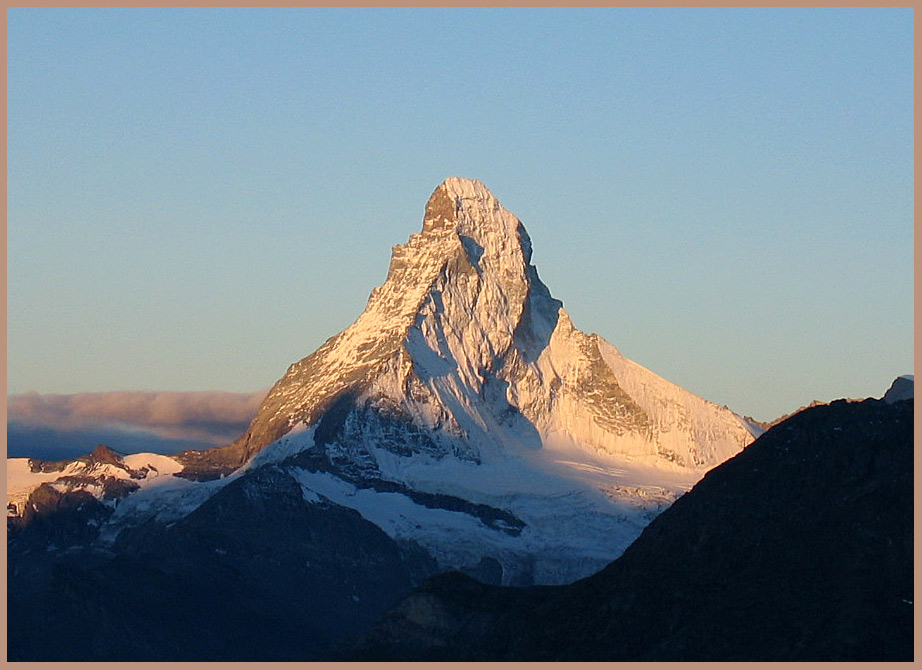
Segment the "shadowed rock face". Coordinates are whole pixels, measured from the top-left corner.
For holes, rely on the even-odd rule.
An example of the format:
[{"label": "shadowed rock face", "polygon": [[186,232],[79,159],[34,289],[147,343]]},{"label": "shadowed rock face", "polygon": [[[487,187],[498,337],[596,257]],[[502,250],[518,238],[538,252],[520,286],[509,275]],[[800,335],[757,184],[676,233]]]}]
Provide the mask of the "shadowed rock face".
[{"label": "shadowed rock face", "polygon": [[910,375],[905,375],[895,379],[890,387],[885,394],[883,398],[884,402],[892,403],[901,400],[909,399],[914,397],[914,376]]},{"label": "shadowed rock face", "polygon": [[18,516],[7,519],[7,537],[19,546],[32,548],[36,551],[47,551],[48,547],[63,548],[90,542],[96,538],[99,526],[111,516],[112,510],[89,493],[80,490],[62,493],[47,484],[43,484],[30,494],[27,507]]},{"label": "shadowed rock face", "polygon": [[347,653],[351,658],[369,660],[700,660],[723,661],[911,660],[913,656],[913,402],[867,402],[838,402],[805,410],[771,429],[740,455],[710,472],[696,487],[653,521],[623,556],[601,572],[568,586],[525,589],[487,587],[458,574],[437,577],[408,597]]}]

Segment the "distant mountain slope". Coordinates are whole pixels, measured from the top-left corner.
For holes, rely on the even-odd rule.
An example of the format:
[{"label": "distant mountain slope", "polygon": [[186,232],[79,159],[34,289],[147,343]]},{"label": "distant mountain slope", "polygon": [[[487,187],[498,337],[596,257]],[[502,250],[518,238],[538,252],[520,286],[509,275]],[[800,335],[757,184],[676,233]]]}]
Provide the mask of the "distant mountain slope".
[{"label": "distant mountain slope", "polygon": [[804,410],[768,431],[744,452],[710,472],[697,486],[654,520],[625,554],[599,573],[569,586],[523,589],[487,587],[459,574],[437,577],[408,597],[351,650],[351,658],[383,660],[593,660],[828,661],[913,660],[913,401],[888,403],[869,399],[863,402],[838,401]]}]

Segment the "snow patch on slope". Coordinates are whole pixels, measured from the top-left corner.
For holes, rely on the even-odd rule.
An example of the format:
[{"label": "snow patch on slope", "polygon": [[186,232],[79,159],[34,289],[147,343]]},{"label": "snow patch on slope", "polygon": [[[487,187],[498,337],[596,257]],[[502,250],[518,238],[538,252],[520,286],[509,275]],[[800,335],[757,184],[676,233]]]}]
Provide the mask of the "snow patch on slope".
[{"label": "snow patch on slope", "polygon": [[149,485],[119,501],[111,517],[101,529],[99,538],[102,543],[113,543],[123,528],[154,522],[167,524],[179,520],[194,511],[222,488],[243,474],[236,473],[226,477],[210,481],[200,482],[177,477],[163,477],[156,480]]},{"label": "snow patch on slope", "polygon": [[[130,482],[141,489],[156,487],[172,475],[181,471],[184,466],[168,456],[149,453],[138,453],[119,458],[122,466],[113,463],[85,462],[76,460],[65,465],[63,469],[49,472],[33,471],[32,466],[33,459],[23,458],[7,459],[7,490],[8,516],[21,514],[32,492],[43,484],[50,484],[60,493],[84,491],[103,501],[105,489],[103,483],[107,480],[122,480]],[[111,505],[116,505],[115,501],[106,501]]]}]

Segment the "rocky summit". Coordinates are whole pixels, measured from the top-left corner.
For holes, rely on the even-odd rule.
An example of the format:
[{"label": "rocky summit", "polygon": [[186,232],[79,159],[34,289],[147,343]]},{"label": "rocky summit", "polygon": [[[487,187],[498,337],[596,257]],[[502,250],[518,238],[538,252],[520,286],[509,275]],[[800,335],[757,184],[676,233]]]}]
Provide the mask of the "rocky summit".
[{"label": "rocky summit", "polygon": [[[276,565],[276,558],[247,562],[248,527],[268,509],[284,508],[275,518],[299,519],[299,544],[266,550],[281,551],[295,581],[298,565],[332,565],[316,554],[333,518],[340,527],[331,546],[356,547],[373,536],[388,559],[386,569],[402,578],[374,597],[354,585],[326,592],[323,617],[301,622],[316,633],[319,619],[339,636],[353,633],[427,574],[457,569],[487,582],[506,585],[561,584],[592,574],[621,554],[655,516],[715,466],[743,450],[753,438],[746,423],[729,410],[699,398],[628,359],[598,335],[581,332],[537,275],[525,226],[478,181],[451,177],[437,187],[425,207],[422,230],[394,249],[385,283],[372,291],[365,310],[352,325],[291,366],[269,392],[245,434],[228,446],[167,456],[105,452],[76,464],[8,459],[8,482],[12,556],[44,551],[41,566],[70,546],[67,561],[92,555],[94,568],[107,565],[105,556],[129,557],[138,570],[159,570],[156,585],[196,580],[187,560],[180,580],[172,582],[161,547],[172,546],[174,556],[206,556],[210,574],[239,574],[242,565]],[[86,531],[49,540],[45,533],[62,509],[72,527],[83,508],[91,511]],[[278,594],[277,583],[246,568],[254,592]],[[193,530],[209,525],[223,544],[208,548]],[[57,582],[32,569],[31,589],[52,589]],[[374,565],[366,555],[353,568],[367,577]],[[216,584],[207,596],[239,605]],[[333,641],[317,632],[313,650]],[[110,478],[105,486],[93,479],[93,472]]]}]

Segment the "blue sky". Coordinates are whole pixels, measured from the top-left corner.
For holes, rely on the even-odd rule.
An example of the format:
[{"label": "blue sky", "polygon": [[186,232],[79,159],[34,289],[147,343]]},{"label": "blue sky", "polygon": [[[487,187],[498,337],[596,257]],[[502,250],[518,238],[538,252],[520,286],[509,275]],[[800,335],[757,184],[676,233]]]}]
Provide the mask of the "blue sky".
[{"label": "blue sky", "polygon": [[419,230],[425,200],[450,175],[478,178],[527,225],[539,273],[582,331],[598,332],[633,360],[712,401],[760,419],[772,419],[816,398],[880,396],[894,377],[913,370],[913,9],[239,9],[9,8],[8,13],[8,392],[68,393],[117,390],[252,391],[269,387],[287,368],[358,317],[372,288],[384,281],[391,248]]}]

